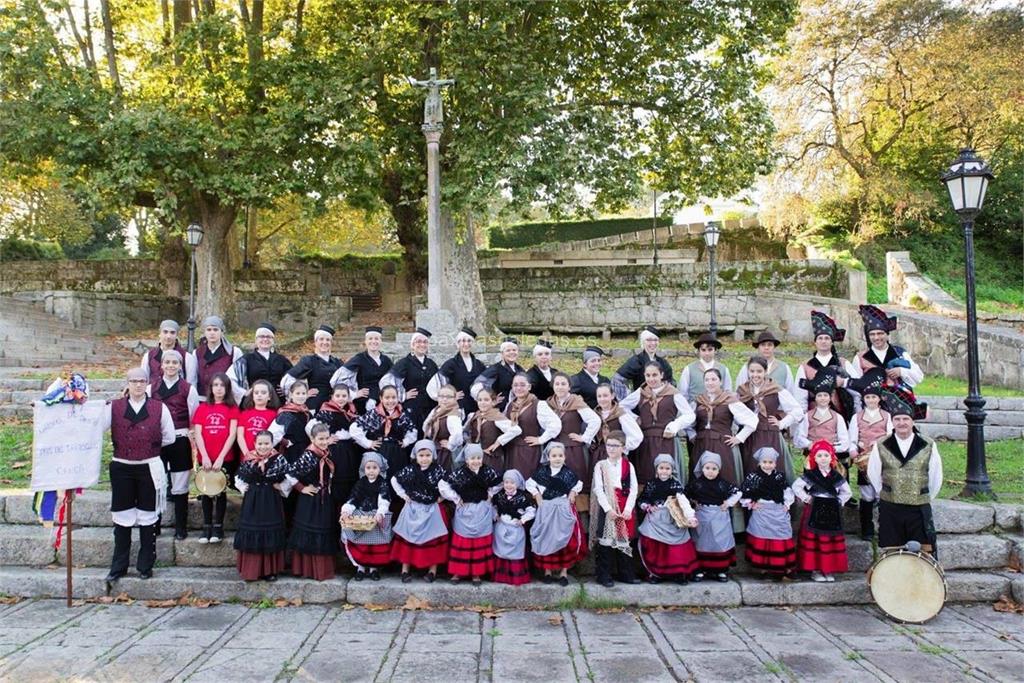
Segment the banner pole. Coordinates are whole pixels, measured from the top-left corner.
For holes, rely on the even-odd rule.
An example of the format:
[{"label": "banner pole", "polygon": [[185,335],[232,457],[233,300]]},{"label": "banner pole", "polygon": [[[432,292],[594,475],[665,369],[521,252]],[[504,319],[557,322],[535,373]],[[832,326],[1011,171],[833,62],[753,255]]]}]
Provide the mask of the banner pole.
[{"label": "banner pole", "polygon": [[73,580],[72,575],[73,571],[72,516],[73,503],[75,498],[75,493],[74,489],[70,489],[66,492],[67,502],[66,529],[67,535],[66,579],[67,608],[72,607],[73,589]]}]

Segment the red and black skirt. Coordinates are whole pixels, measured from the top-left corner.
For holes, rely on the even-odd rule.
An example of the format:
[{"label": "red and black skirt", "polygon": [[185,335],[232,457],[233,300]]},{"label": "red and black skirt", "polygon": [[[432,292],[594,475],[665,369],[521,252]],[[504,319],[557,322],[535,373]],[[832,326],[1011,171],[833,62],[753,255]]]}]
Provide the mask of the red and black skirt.
[{"label": "red and black skirt", "polygon": [[808,523],[810,517],[812,505],[805,505],[801,519],[797,555],[797,565],[800,570],[807,571],[817,571],[827,574],[843,573],[848,571],[848,559],[845,542],[845,537],[842,532],[825,534],[809,528]]},{"label": "red and black skirt", "polygon": [[657,577],[687,575],[697,570],[698,566],[698,560],[695,545],[692,540],[677,544],[669,544],[641,535],[639,538],[638,549],[643,564],[649,575]]},{"label": "red and black skirt", "polygon": [[413,544],[396,534],[391,542],[391,561],[409,565],[417,569],[426,569],[435,565],[443,565],[447,562],[449,550],[449,541],[448,536],[444,535],[422,544]]},{"label": "red and black skirt", "polygon": [[493,561],[494,567],[492,575],[492,579],[495,583],[499,583],[511,585],[521,585],[530,583],[531,579],[529,566],[526,559],[511,560],[495,557]]},{"label": "red and black skirt", "polygon": [[493,540],[493,533],[479,538],[468,538],[453,532],[451,538],[447,568],[449,575],[468,578],[478,578],[493,573],[495,559],[492,548]]},{"label": "red and black skirt", "polygon": [[726,571],[731,567],[736,565],[735,547],[724,551],[714,552],[698,551],[697,554],[699,569],[703,571],[722,572]]},{"label": "red and black skirt", "polygon": [[792,538],[784,539],[767,539],[752,535],[748,532],[746,539],[746,546],[745,557],[754,569],[767,572],[785,574],[791,572],[796,566],[796,547]]},{"label": "red and black skirt", "polygon": [[568,543],[563,548],[556,552],[548,555],[533,554],[534,566],[538,569],[546,571],[557,571],[570,568],[585,558],[587,549],[578,517],[575,526]]}]

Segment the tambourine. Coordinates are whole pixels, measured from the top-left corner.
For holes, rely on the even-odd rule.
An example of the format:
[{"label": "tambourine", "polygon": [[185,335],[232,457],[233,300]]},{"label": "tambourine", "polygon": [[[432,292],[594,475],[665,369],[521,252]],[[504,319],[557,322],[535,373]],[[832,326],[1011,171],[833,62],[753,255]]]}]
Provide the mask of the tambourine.
[{"label": "tambourine", "polygon": [[202,495],[212,497],[217,496],[227,488],[227,477],[221,469],[214,470],[198,469],[195,475],[195,483],[196,487]]}]

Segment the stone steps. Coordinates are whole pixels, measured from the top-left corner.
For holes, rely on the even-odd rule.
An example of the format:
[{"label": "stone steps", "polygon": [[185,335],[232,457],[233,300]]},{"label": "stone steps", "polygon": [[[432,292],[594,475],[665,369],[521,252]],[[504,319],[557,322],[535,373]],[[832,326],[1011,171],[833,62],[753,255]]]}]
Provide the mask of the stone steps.
[{"label": "stone steps", "polygon": [[[157,568],[152,579],[143,581],[132,573],[111,586],[109,594],[135,600],[169,600],[187,597],[225,602],[239,601],[284,600],[315,604],[340,602],[354,605],[403,606],[413,597],[434,607],[545,608],[576,603],[583,608],[589,604],[664,607],[721,607],[745,605],[823,605],[872,603],[864,574],[847,574],[828,584],[803,581],[779,583],[740,576],[723,583],[705,582],[683,586],[670,584],[603,587],[590,582],[573,581],[566,587],[535,582],[514,588],[487,582],[478,587],[465,583],[454,585],[442,580],[430,585],[419,578],[405,585],[395,576],[386,576],[380,582],[354,581],[345,574],[324,582],[284,577],[273,583],[241,581],[233,568]],[[993,602],[1005,595],[1024,600],[1024,580],[1015,574],[954,571],[946,574],[949,602]],[[0,594],[28,597],[64,597],[67,579],[63,568],[0,567]],[[104,568],[80,568],[74,572],[73,597],[82,599],[108,595]]]}]

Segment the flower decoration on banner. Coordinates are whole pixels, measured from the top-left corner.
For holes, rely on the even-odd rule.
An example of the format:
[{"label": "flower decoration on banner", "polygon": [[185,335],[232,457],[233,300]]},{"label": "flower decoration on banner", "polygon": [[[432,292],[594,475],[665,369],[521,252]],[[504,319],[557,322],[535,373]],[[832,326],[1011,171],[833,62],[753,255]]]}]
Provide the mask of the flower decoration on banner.
[{"label": "flower decoration on banner", "polygon": [[44,404],[50,406],[62,403],[84,404],[88,399],[89,389],[85,377],[79,373],[72,373],[68,379],[57,378],[48,388],[41,400]]}]

